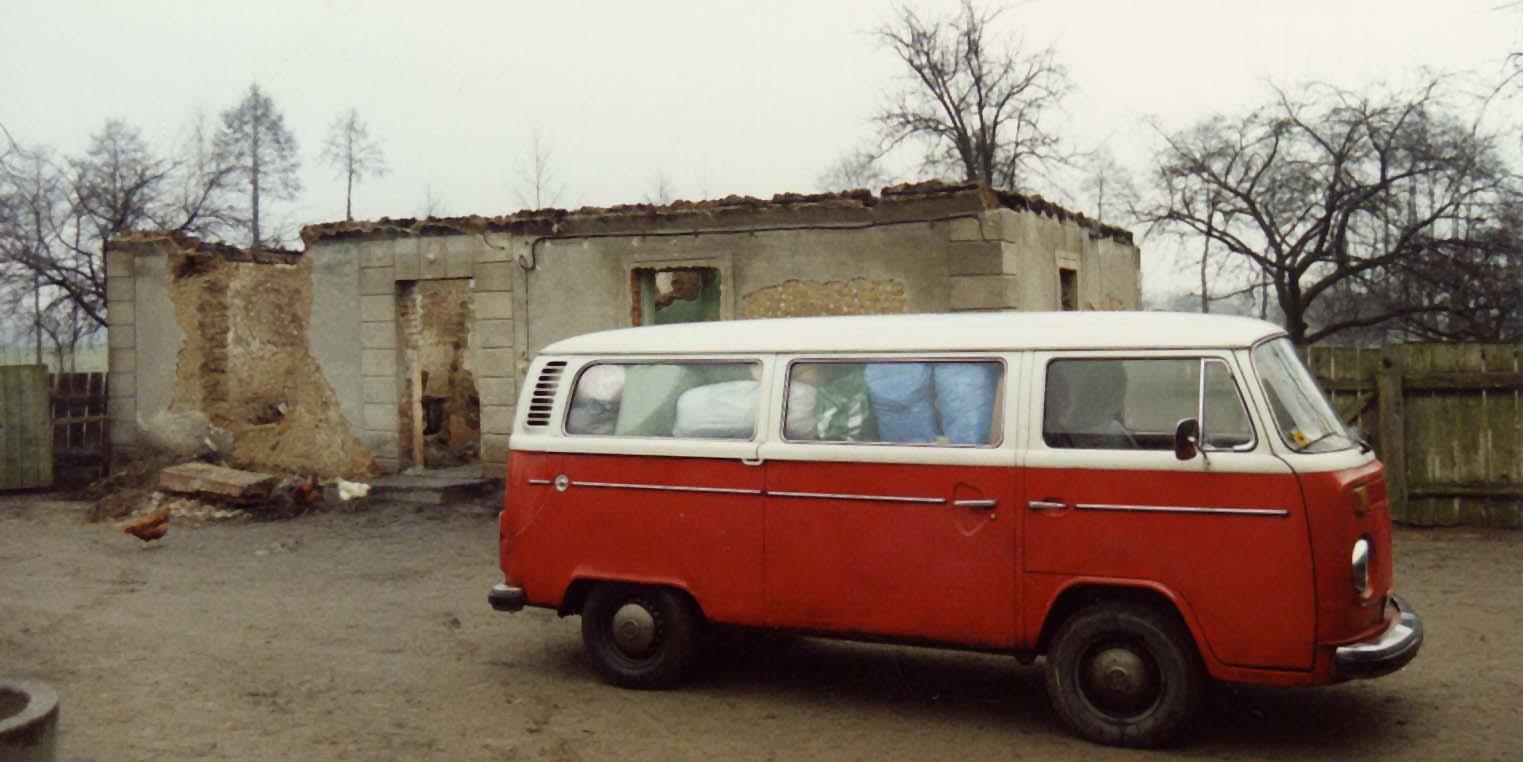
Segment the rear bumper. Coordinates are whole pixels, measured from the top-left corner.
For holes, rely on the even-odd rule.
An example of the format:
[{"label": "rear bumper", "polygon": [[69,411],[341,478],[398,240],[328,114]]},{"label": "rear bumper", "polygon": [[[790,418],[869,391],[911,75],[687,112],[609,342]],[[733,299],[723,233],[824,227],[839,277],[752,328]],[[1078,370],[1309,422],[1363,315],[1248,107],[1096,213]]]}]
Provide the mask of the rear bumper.
[{"label": "rear bumper", "polygon": [[1338,679],[1372,678],[1388,674],[1402,668],[1417,655],[1423,640],[1423,626],[1420,618],[1406,600],[1396,595],[1391,595],[1388,604],[1396,609],[1396,618],[1387,629],[1372,638],[1338,647],[1334,653],[1334,667]]},{"label": "rear bumper", "polygon": [[492,586],[488,595],[488,602],[494,610],[506,612],[515,612],[524,608],[526,604],[526,597],[523,588],[508,585],[504,583],[497,583]]}]

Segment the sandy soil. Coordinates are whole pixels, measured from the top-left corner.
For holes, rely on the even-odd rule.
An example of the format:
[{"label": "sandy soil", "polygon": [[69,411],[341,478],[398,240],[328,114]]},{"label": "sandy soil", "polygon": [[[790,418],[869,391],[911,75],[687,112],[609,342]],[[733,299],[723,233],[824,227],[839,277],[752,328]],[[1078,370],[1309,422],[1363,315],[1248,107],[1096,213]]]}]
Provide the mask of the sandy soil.
[{"label": "sandy soil", "polygon": [[[538,611],[509,616],[490,611],[483,596],[496,577],[491,505],[424,511],[402,506],[373,506],[363,513],[329,513],[276,523],[175,526],[163,542],[150,548],[104,524],[86,524],[87,504],[0,496],[0,675],[46,680],[61,694],[60,760],[95,760],[862,759],[1137,759],[1136,753],[1093,746],[1069,736],[1048,707],[1038,670],[998,657],[798,638],[731,638],[682,689],[659,693],[630,692],[602,685],[581,653],[576,620]],[[1189,739],[1164,755],[1213,759],[1523,759],[1523,533],[1398,532],[1398,583],[1425,618],[1429,640],[1415,664],[1393,677],[1314,690],[1216,689]]]}]

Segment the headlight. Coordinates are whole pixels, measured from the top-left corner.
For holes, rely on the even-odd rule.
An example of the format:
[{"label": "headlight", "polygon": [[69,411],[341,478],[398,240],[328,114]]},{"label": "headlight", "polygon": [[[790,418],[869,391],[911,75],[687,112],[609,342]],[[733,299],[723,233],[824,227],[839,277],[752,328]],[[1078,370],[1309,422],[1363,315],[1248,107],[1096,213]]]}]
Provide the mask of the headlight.
[{"label": "headlight", "polygon": [[1368,594],[1370,584],[1369,571],[1370,544],[1368,538],[1362,537],[1353,544],[1351,556],[1351,579],[1356,592],[1361,596]]}]

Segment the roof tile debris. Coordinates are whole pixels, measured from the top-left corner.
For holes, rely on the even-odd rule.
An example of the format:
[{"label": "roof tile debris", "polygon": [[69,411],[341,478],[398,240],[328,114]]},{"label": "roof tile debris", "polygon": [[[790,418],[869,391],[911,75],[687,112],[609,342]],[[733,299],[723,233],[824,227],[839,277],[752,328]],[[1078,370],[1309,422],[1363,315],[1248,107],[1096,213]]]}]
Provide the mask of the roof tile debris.
[{"label": "roof tile debris", "polygon": [[867,188],[819,194],[781,193],[767,199],[736,195],[710,200],[694,201],[680,200],[664,205],[639,203],[600,207],[587,206],[574,210],[551,208],[521,211],[493,217],[474,215],[439,218],[383,218],[371,221],[342,221],[304,226],[300,234],[307,244],[338,239],[442,235],[463,233],[506,232],[554,235],[570,225],[583,223],[602,228],[620,223],[680,222],[695,217],[714,218],[739,214],[831,209],[864,211],[883,206],[934,200],[976,199],[982,209],[1007,208],[1051,217],[1086,228],[1092,237],[1101,237],[1132,245],[1132,232],[1094,220],[1034,195],[998,190],[976,183],[955,184],[934,180],[883,188],[877,197]]}]

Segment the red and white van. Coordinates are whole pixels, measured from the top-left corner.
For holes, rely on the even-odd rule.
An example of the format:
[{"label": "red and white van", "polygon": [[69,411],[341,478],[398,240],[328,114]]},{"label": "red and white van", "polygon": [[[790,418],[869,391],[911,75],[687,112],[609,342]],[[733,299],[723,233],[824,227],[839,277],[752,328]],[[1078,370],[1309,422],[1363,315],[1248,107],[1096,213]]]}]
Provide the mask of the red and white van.
[{"label": "red and white van", "polygon": [[663,688],[683,675],[704,622],[1045,657],[1048,692],[1056,711],[1084,737],[1115,745],[1152,745],[1170,738],[1193,713],[1204,679],[1287,686],[1320,684],[1393,672],[1415,657],[1422,640],[1421,621],[1392,588],[1390,521],[1383,467],[1366,446],[1345,430],[1279,327],[1250,319],[1161,313],[1069,312],[818,318],[698,323],[600,332],[554,343],[534,360],[518,404],[500,532],[502,581],[488,596],[499,611],[538,605],[581,616],[584,643],[608,680],[632,688]]}]

